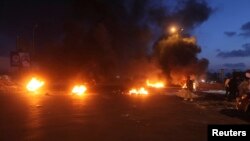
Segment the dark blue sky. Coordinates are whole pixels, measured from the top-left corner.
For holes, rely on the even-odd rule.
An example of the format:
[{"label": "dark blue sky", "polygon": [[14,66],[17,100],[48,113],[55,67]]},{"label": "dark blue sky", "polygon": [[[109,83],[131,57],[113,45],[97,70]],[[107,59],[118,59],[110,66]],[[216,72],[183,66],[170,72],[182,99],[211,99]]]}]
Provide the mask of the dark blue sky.
[{"label": "dark blue sky", "polygon": [[202,57],[208,58],[210,62],[209,68],[215,70],[223,68],[229,70],[236,69],[240,69],[244,70],[250,68],[250,14],[249,16],[250,10],[250,0],[209,0],[208,2],[211,7],[216,10],[210,16],[210,18],[201,25],[195,29],[193,33],[197,38],[199,45],[202,46],[202,53],[199,55]]},{"label": "dark blue sky", "polygon": [[[207,58],[209,61],[209,70],[217,70],[223,68],[228,70],[237,69],[245,70],[250,68],[250,63],[249,59],[250,55],[250,4],[250,0],[207,0],[208,5],[212,7],[213,11],[209,18],[200,25],[195,28],[192,33],[197,39],[198,44],[202,47],[202,51],[198,56]],[[37,22],[41,24],[38,31],[40,38],[50,38],[40,32],[47,30],[54,37],[63,34],[59,32],[62,26],[55,26],[67,18],[67,4],[61,1],[50,2],[49,7],[46,1],[30,5],[21,2],[7,1],[4,2],[6,6],[2,8],[0,18],[0,69],[5,68],[9,64],[8,58],[9,52],[15,48],[16,44],[16,35],[25,36],[29,41],[32,37],[32,26]],[[173,1],[167,0],[169,4],[175,5]],[[42,27],[46,24],[46,28]],[[36,14],[31,14],[32,11]],[[45,6],[47,10],[44,10]],[[42,13],[38,11],[44,11]],[[56,38],[62,38],[61,36]],[[52,28],[47,28],[51,26]]]}]

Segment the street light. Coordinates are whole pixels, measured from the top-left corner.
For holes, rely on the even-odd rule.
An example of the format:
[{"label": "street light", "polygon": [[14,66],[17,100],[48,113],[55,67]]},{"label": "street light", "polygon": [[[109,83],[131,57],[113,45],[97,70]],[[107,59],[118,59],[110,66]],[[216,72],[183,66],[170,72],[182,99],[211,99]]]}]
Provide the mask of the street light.
[{"label": "street light", "polygon": [[177,32],[177,28],[175,26],[171,26],[173,27],[170,27],[170,33],[172,33],[172,34]]},{"label": "street light", "polygon": [[182,32],[185,30],[177,25],[173,25],[169,27],[168,30],[168,36],[170,33],[170,36],[177,38],[178,38],[182,36]]}]

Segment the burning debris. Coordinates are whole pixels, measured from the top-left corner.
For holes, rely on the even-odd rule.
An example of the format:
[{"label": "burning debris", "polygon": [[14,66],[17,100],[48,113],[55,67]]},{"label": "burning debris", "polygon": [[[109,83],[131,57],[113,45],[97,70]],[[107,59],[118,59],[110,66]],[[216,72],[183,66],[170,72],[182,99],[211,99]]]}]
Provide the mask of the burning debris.
[{"label": "burning debris", "polygon": [[159,88],[164,88],[165,87],[165,83],[161,81],[153,82],[149,82],[151,81],[147,80],[146,83],[148,87]]},{"label": "burning debris", "polygon": [[72,93],[77,95],[80,96],[84,94],[87,90],[87,87],[84,85],[75,85],[72,90]]},{"label": "burning debris", "polygon": [[36,78],[37,77],[33,77],[28,83],[26,86],[27,90],[31,92],[38,92],[39,89],[44,85],[44,81],[41,80]]},{"label": "burning debris", "polygon": [[134,88],[129,91],[129,94],[131,94],[134,95],[132,94],[139,95],[147,95],[150,93],[143,87],[136,89]]},{"label": "burning debris", "polygon": [[165,83],[162,81],[153,81],[153,82],[147,79],[146,82],[147,83],[142,84],[141,87],[137,88],[138,89],[134,88],[129,91],[129,94],[144,95],[146,95],[150,93],[148,89],[150,89],[151,93],[153,89],[160,89],[165,88]]}]

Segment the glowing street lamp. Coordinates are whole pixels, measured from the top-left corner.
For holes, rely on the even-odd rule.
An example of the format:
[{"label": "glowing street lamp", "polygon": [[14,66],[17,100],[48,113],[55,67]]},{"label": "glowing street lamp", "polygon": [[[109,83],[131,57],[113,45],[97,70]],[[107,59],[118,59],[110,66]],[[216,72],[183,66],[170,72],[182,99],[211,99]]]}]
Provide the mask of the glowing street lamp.
[{"label": "glowing street lamp", "polygon": [[173,25],[170,29],[171,34],[172,33],[176,33],[177,32],[177,28],[174,26]]},{"label": "glowing street lamp", "polygon": [[169,32],[172,34],[179,34],[184,31],[184,29],[178,26],[174,25],[173,24],[170,28],[169,26]]}]

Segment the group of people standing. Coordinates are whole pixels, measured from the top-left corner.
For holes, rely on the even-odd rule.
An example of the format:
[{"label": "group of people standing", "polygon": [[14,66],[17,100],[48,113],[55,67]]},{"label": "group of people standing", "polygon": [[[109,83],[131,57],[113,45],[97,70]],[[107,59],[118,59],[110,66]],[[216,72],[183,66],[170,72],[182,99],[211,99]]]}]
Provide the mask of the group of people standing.
[{"label": "group of people standing", "polygon": [[225,81],[225,85],[226,95],[225,95],[228,100],[233,100],[244,95],[248,95],[250,90],[250,73],[245,73],[245,75],[243,79],[242,79],[238,76],[234,74],[233,75],[231,78],[227,78]]},{"label": "group of people standing", "polygon": [[[232,77],[226,79],[225,82],[226,95],[227,100],[231,101],[243,96],[250,95],[250,71],[247,71],[244,75],[244,77],[241,76],[241,77],[235,73],[233,73]],[[195,80],[192,80],[190,76],[187,76],[186,79],[186,83],[185,81],[186,87],[186,92],[184,96],[184,100],[188,100],[193,101],[194,81]]]}]

